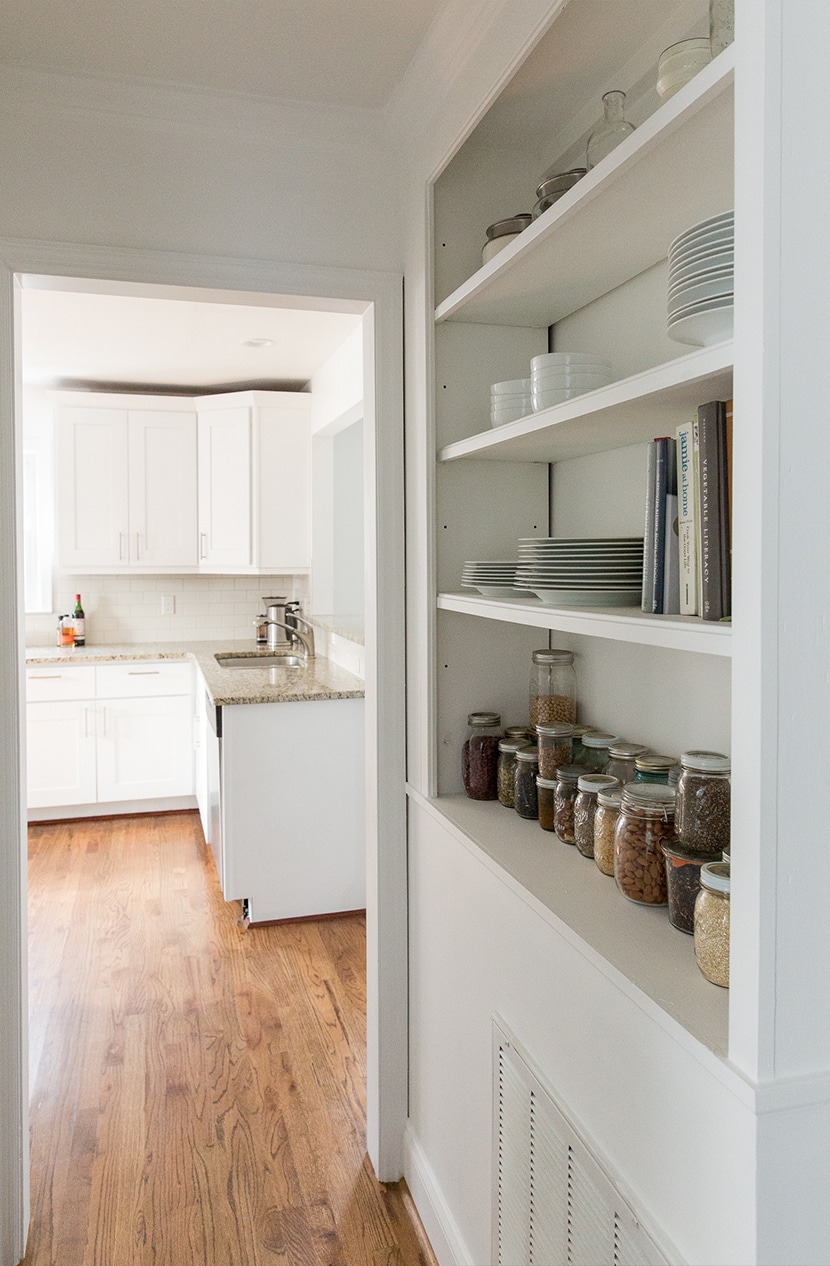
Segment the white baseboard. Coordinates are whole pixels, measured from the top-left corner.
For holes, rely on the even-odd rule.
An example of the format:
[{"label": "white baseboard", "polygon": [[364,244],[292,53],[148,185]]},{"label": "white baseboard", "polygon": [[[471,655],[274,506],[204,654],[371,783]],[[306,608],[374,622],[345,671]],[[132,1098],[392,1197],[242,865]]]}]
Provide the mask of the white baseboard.
[{"label": "white baseboard", "polygon": [[46,808],[29,808],[27,817],[30,823],[110,816],[132,815],[187,810],[194,810],[198,807],[195,796],[172,797],[93,804],[62,806],[54,806]]},{"label": "white baseboard", "polygon": [[404,1176],[433,1250],[441,1266],[476,1266],[459,1230],[424,1152],[409,1123],[404,1133]]}]

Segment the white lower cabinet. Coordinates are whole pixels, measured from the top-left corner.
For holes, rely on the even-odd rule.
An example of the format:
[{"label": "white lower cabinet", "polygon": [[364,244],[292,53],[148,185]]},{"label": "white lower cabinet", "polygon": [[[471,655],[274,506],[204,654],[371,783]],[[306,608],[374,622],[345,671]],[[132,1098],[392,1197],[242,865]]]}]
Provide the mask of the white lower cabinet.
[{"label": "white lower cabinet", "polygon": [[191,696],[108,700],[97,707],[100,726],[97,749],[97,799],[101,802],[150,799],[193,794],[192,712]]},{"label": "white lower cabinet", "polygon": [[56,805],[78,805],[96,801],[96,740],[94,730],[94,702],[57,700],[49,702],[30,702],[27,708],[27,779],[29,808],[38,808]]}]

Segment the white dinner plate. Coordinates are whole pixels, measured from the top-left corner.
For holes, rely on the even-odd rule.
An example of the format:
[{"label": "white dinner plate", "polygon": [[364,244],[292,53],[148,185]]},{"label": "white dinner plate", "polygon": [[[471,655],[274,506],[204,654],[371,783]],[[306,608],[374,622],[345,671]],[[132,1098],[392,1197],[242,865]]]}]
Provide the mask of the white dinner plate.
[{"label": "white dinner plate", "polygon": [[706,233],[725,230],[734,231],[734,209],[715,216],[705,219],[690,226],[674,238],[669,245],[670,252]]},{"label": "white dinner plate", "polygon": [[668,337],[675,341],[696,346],[711,346],[732,337],[734,328],[734,305],[730,302],[727,306],[695,312],[685,315],[674,321],[667,328]]},{"label": "white dinner plate", "polygon": [[553,606],[616,607],[639,606],[642,594],[641,588],[633,589],[616,592],[598,591],[536,589],[535,592],[544,605]]},{"label": "white dinner plate", "polygon": [[699,259],[686,262],[669,269],[668,284],[669,289],[678,284],[690,276],[704,276],[709,273],[723,269],[734,271],[734,250],[729,250],[708,254]]}]

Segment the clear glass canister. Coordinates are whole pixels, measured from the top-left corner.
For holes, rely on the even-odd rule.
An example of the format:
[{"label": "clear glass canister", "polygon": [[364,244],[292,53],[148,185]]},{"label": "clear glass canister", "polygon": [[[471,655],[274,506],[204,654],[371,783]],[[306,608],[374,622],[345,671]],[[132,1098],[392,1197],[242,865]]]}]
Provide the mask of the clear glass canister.
[{"label": "clear glass canister", "polygon": [[536,729],[539,751],[539,774],[543,779],[555,780],[557,769],[562,765],[572,765],[573,725],[569,723],[539,724]]},{"label": "clear glass canister", "polygon": [[702,866],[700,873],[700,890],[696,899],[694,913],[694,946],[697,963],[704,976],[714,984],[724,987],[729,986],[730,898],[731,879],[729,866],[722,862],[711,862]]},{"label": "clear glass canister", "polygon": [[677,789],[676,823],[678,836],[685,846],[711,858],[718,857],[730,844],[730,783],[731,763],[729,757],[719,753],[703,751],[689,751],[681,754],[681,771]]},{"label": "clear glass canister", "polygon": [[554,817],[554,793],[556,784],[555,780],[547,779],[538,776],[536,780],[537,784],[538,816],[539,825],[545,830],[551,832],[555,830]]},{"label": "clear glass canister", "polygon": [[674,813],[675,809],[675,794],[673,789],[665,786],[633,782],[623,788],[620,814],[615,829],[614,875],[619,889],[630,900],[644,904],[667,904],[666,872],[662,844],[675,839]]},{"label": "clear glass canister", "polygon": [[521,747],[526,746],[526,739],[512,738],[506,737],[499,742],[498,751],[497,787],[498,800],[504,807],[514,808],[514,794],[516,753]]},{"label": "clear glass canister", "polygon": [[593,731],[583,735],[582,742],[585,753],[584,768],[586,772],[597,773],[604,773],[609,759],[609,748],[620,741],[618,736],[598,731]]},{"label": "clear glass canister", "polygon": [[594,819],[594,859],[597,866],[604,875],[614,876],[614,833],[620,810],[622,791],[621,786],[611,786],[598,792],[596,809]]},{"label": "clear glass canister", "polygon": [[514,807],[521,817],[534,820],[538,819],[538,803],[536,782],[538,774],[538,748],[534,745],[525,745],[516,751],[516,763],[514,789]]},{"label": "clear glass canister", "polygon": [[594,732],[594,727],[578,724],[573,727],[573,764],[584,766],[587,758],[586,750],[583,745],[583,739],[586,734]]},{"label": "clear glass canister", "polygon": [[578,780],[578,791],[574,806],[574,840],[580,855],[589,858],[594,858],[594,822],[598,792],[617,785],[617,780],[604,774],[587,773],[580,776]]},{"label": "clear glass canister", "polygon": [[635,780],[635,759],[646,752],[647,748],[642,744],[619,741],[611,745],[608,751],[609,759],[604,772],[613,776],[623,785],[628,782]]},{"label": "clear glass canister", "polygon": [[670,774],[673,769],[679,768],[679,764],[675,757],[651,753],[647,753],[635,759],[635,782],[669,785]]},{"label": "clear glass canister", "polygon": [[462,769],[464,789],[468,797],[479,800],[497,800],[497,777],[498,749],[501,736],[501,719],[499,714],[494,712],[477,712],[468,715],[468,729],[462,751]]},{"label": "clear glass canister", "polygon": [[674,927],[683,932],[692,934],[694,929],[694,907],[700,887],[700,869],[711,858],[688,849],[680,842],[663,843],[666,869],[669,920]]},{"label": "clear glass canister", "polygon": [[564,650],[549,650],[543,649],[532,652],[532,666],[529,697],[530,711],[530,724],[534,731],[536,726],[553,722],[575,723],[577,712],[576,674],[573,664],[574,657],[572,652]]},{"label": "clear glass canister", "polygon": [[557,773],[556,785],[554,793],[554,829],[559,839],[565,844],[574,844],[574,810],[578,789],[578,778],[586,771],[581,767],[571,765],[560,767]]}]

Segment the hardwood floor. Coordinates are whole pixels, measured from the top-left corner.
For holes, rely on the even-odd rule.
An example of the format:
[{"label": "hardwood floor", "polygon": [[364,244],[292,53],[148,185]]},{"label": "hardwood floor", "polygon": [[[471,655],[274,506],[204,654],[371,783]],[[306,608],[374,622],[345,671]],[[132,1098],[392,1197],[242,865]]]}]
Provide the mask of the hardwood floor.
[{"label": "hardwood floor", "polygon": [[238,906],[224,904],[195,813],[33,826],[30,832],[30,1036],[32,1104],[32,1221],[25,1266],[433,1266],[435,1260],[412,1217],[405,1185],[379,1186],[365,1153],[365,930],[362,915],[245,930],[236,921]]}]

